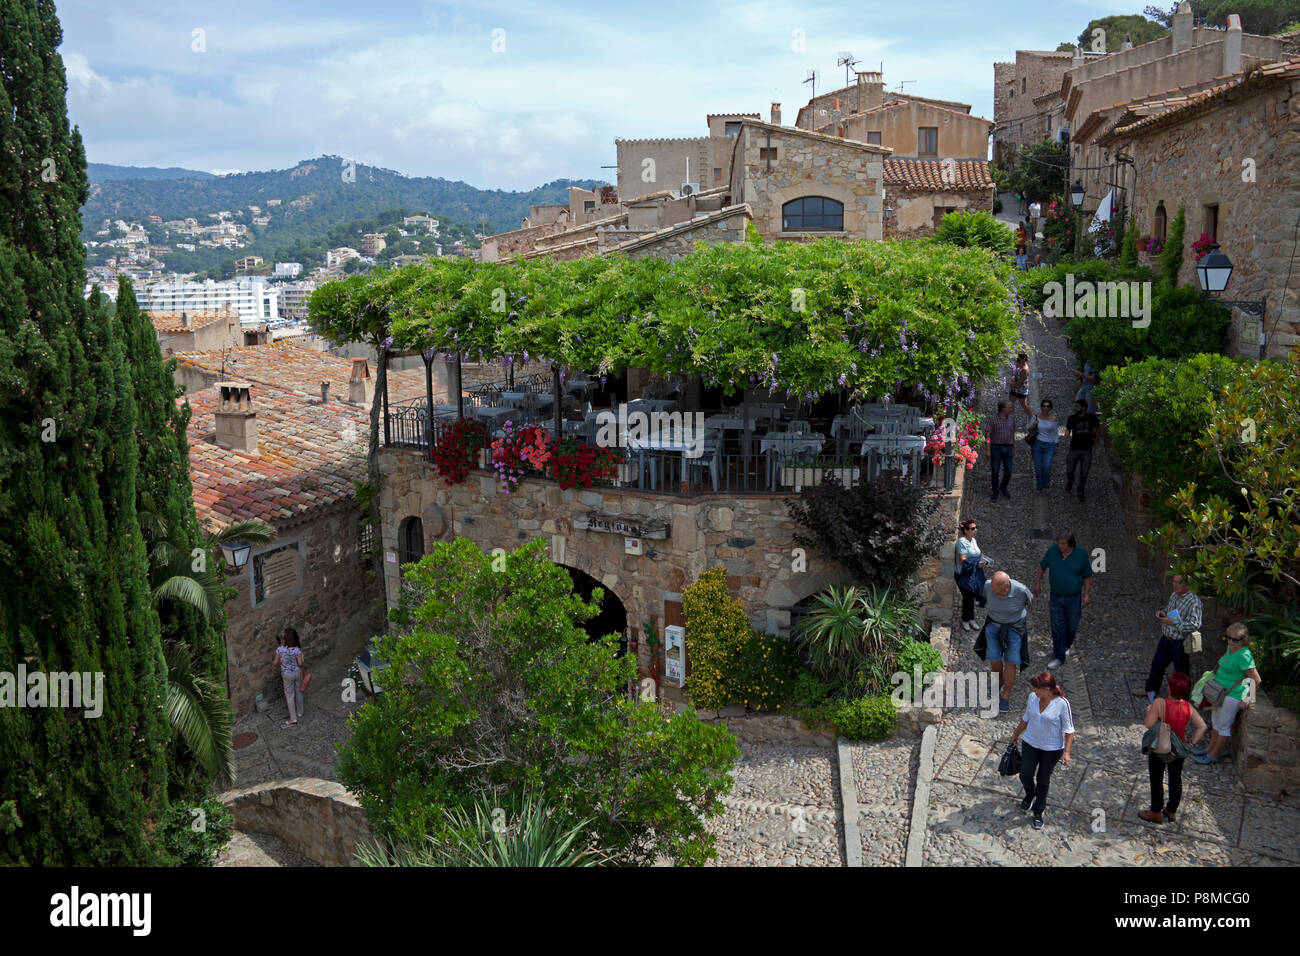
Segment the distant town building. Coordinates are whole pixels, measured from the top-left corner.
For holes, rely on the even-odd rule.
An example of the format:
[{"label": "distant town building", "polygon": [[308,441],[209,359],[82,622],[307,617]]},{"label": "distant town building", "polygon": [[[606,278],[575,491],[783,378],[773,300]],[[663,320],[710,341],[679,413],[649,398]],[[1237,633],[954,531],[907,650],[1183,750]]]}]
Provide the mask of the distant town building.
[{"label": "distant town building", "polygon": [[261,267],[263,263],[263,259],[259,256],[247,256],[236,260],[236,266],[239,271],[246,271]]},{"label": "distant town building", "polygon": [[209,279],[201,281],[177,279],[149,284],[136,289],[141,309],[148,312],[199,313],[221,310],[228,304],[239,313],[242,325],[263,323],[279,316],[278,290],[262,277],[246,277],[222,282]]},{"label": "distant town building", "polygon": [[370,233],[363,236],[361,246],[361,253],[366,256],[375,256],[386,247],[386,240],[383,234],[377,233]]},{"label": "distant town building", "polygon": [[273,276],[277,278],[296,278],[302,273],[302,267],[301,263],[295,262],[277,262],[274,266]]}]

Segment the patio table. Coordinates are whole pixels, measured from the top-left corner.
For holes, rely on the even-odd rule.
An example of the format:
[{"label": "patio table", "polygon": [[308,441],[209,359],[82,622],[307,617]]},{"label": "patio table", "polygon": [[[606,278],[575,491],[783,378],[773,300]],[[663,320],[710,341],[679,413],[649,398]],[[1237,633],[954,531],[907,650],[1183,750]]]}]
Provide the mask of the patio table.
[{"label": "patio table", "polygon": [[770,433],[759,441],[759,454],[768,456],[767,467],[770,489],[775,492],[777,474],[783,461],[788,458],[807,455],[814,456],[819,455],[826,441],[826,436],[815,433],[799,433],[784,432],[780,433]]}]

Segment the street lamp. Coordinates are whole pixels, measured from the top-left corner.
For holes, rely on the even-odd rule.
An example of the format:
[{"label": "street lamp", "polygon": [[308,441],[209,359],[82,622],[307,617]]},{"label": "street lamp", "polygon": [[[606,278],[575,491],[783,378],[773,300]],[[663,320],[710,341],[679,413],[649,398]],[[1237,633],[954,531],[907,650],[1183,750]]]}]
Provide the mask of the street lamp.
[{"label": "street lamp", "polygon": [[1086,195],[1086,191],[1080,181],[1076,180],[1075,184],[1071,187],[1070,194],[1073,206],[1080,206],[1084,201]]},{"label": "street lamp", "polygon": [[[1201,289],[1212,296],[1225,290],[1233,271],[1232,263],[1216,242],[1212,244],[1210,251],[1199,261],[1195,269]],[[1266,351],[1266,342],[1263,319],[1266,307],[1266,300],[1226,300],[1214,299],[1226,308],[1238,308],[1244,315],[1260,316],[1259,337],[1260,358],[1264,359]]]},{"label": "street lamp", "polygon": [[251,550],[251,544],[243,541],[234,541],[221,544],[221,549],[228,567],[236,571],[242,570],[246,566]]}]

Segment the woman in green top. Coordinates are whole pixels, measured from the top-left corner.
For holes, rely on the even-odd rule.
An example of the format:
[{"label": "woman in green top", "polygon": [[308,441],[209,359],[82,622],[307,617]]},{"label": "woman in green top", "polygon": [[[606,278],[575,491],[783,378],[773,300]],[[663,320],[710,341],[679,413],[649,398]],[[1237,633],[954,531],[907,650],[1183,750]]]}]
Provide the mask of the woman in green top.
[{"label": "woman in green top", "polygon": [[1216,763],[1231,736],[1233,723],[1240,708],[1247,699],[1253,700],[1260,686],[1260,676],[1249,648],[1250,635],[1246,626],[1238,621],[1227,628],[1228,652],[1220,658],[1214,680],[1228,690],[1220,706],[1214,710],[1211,721],[1212,735],[1208,751],[1191,748],[1198,764]]}]

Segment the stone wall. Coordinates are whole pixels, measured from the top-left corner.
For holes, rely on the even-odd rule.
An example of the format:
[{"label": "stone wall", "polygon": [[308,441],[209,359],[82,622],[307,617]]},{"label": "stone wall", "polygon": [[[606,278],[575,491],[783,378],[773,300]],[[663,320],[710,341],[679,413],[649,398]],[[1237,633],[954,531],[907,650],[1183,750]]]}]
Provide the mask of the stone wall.
[{"label": "stone wall", "polygon": [[[1291,287],[1283,289],[1291,265],[1295,225],[1300,209],[1300,123],[1300,82],[1264,89],[1257,95],[1134,140],[1136,185],[1132,210],[1143,233],[1149,235],[1156,205],[1162,200],[1171,224],[1180,206],[1187,210],[1187,245],[1179,282],[1196,284],[1195,261],[1189,246],[1204,230],[1204,207],[1213,203],[1219,206],[1218,241],[1235,266],[1225,297],[1238,300],[1267,299],[1264,331],[1270,338],[1268,357],[1283,358],[1300,339],[1300,269],[1291,269]],[[1259,320],[1234,312],[1229,353],[1258,357]],[[1255,182],[1243,182],[1243,163],[1247,158],[1255,161]]]},{"label": "stone wall", "polygon": [[1284,790],[1294,793],[1300,790],[1300,760],[1298,756],[1300,736],[1300,721],[1295,713],[1274,702],[1265,691],[1260,691],[1254,704],[1243,711],[1235,726],[1234,733],[1236,767],[1247,789],[1276,793]]},{"label": "stone wall", "polygon": [[[268,545],[255,547],[242,573],[226,580],[239,591],[226,605],[227,681],[236,717],[253,712],[258,693],[274,705],[283,697],[279,671],[272,662],[278,638],[286,626],[298,631],[309,671],[329,654],[352,655],[360,651],[366,640],[384,629],[383,589],[370,575],[359,554],[359,508],[351,498],[332,506],[309,511],[306,520],[276,524],[277,538]],[[300,586],[278,597],[272,596],[255,607],[253,603],[253,568],[256,555],[294,542],[298,543]]]},{"label": "stone wall", "polygon": [[[763,236],[773,238],[806,238],[822,235],[851,239],[881,239],[883,235],[883,149],[809,133],[796,133],[787,128],[746,122],[740,134],[731,180],[732,202],[750,204],[755,224]],[[824,196],[844,204],[843,232],[819,233],[785,233],[782,228],[782,207],[788,201],[807,196]],[[769,165],[759,152],[770,145],[777,153]]]},{"label": "stone wall", "polygon": [[[808,548],[803,563],[795,560],[794,524],[784,503],[789,494],[732,496],[704,494],[691,498],[676,498],[645,491],[607,488],[562,490],[553,482],[529,478],[508,495],[498,493],[496,478],[474,471],[466,482],[450,487],[435,481],[426,462],[413,452],[381,450],[383,548],[396,550],[401,521],[416,515],[422,519],[426,553],[433,543],[466,536],[486,551],[499,547],[509,550],[540,536],[548,541],[551,560],[589,574],[624,605],[631,638],[638,638],[641,622],[653,618],[663,624],[668,604],[680,602],[682,590],[715,565],[726,568],[729,591],[742,602],[753,626],[766,633],[789,634],[792,606],[829,585],[847,583],[847,574],[835,559]],[[576,518],[594,512],[667,522],[669,533],[665,540],[644,539],[644,550],[657,554],[626,555],[623,536],[578,528]],[[927,618],[940,621],[950,616],[955,591],[950,554],[929,559],[917,577]],[[954,491],[942,498],[941,513],[951,524],[961,501],[961,475]],[[395,603],[400,589],[399,567],[385,562],[387,600]],[[645,673],[651,664],[645,641],[638,641],[638,665]],[[666,699],[683,700],[681,692],[665,687]]]},{"label": "stone wall", "polygon": [[892,214],[884,222],[884,238],[914,239],[934,234],[934,214],[937,207],[945,207],[951,210],[980,210],[992,212],[993,198],[992,190],[977,192],[940,193],[930,190],[894,187],[889,187],[886,192],[886,203],[893,208]]},{"label": "stone wall", "polygon": [[324,866],[356,866],[355,851],[358,846],[374,839],[357,800],[340,783],[316,778],[302,777],[255,786],[231,792],[220,797],[234,816],[236,830],[263,833],[276,837],[317,864]]},{"label": "stone wall", "polygon": [[738,243],[744,241],[746,228],[751,220],[749,208],[745,206],[730,207],[725,213],[715,215],[705,221],[688,223],[674,229],[658,231],[642,238],[644,242],[631,236],[628,244],[608,247],[635,257],[651,257],[674,261],[694,253],[696,243]]}]

